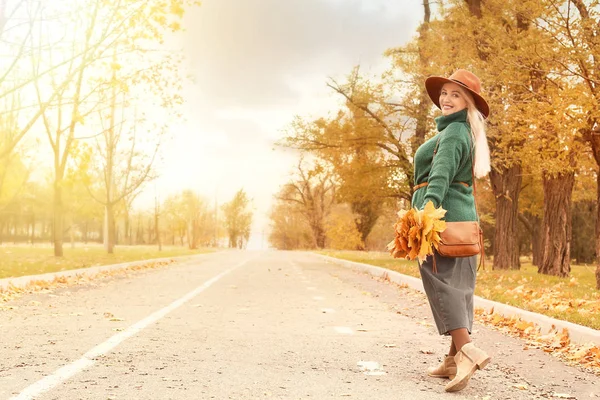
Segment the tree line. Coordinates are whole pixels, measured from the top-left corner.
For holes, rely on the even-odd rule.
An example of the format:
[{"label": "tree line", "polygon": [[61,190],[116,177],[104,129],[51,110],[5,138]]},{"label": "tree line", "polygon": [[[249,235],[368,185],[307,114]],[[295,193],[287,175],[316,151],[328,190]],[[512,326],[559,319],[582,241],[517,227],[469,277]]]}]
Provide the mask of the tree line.
[{"label": "tree line", "polygon": [[[221,204],[211,201],[190,189],[186,189],[168,196],[162,201],[156,200],[155,206],[149,209],[139,209],[127,208],[126,202],[118,202],[115,208],[114,245],[130,245],[183,246],[193,250],[203,247],[220,247],[245,248],[250,238],[253,219],[252,202],[243,189],[239,190],[231,200]],[[53,188],[34,182],[29,182],[21,188],[20,193],[12,197],[11,202],[4,205],[0,214],[0,245],[54,243],[53,210],[49,208],[46,201]],[[64,242],[73,247],[78,243],[106,243],[106,209],[89,196],[76,199],[71,199],[69,187],[67,203],[73,206],[64,215],[65,219],[63,237]]]},{"label": "tree line", "polygon": [[541,273],[568,277],[572,261],[597,264],[596,277],[600,289],[600,221],[598,217],[600,149],[600,12],[595,1],[573,0],[446,0],[433,3],[425,0],[423,4],[424,18],[410,42],[384,52],[392,66],[380,76],[366,76],[357,65],[342,81],[328,79],[327,86],[344,101],[344,106],[320,118],[297,117],[289,126],[281,145],[300,149],[305,156],[294,177],[279,191],[271,217],[273,228],[271,243],[277,248],[336,247],[383,250],[386,240],[391,240],[396,210],[409,207],[413,191],[413,156],[418,146],[434,133],[433,118],[437,115],[425,91],[424,80],[431,75],[448,76],[458,68],[468,68],[481,78],[492,112],[488,124],[488,137],[492,154],[492,171],[488,177],[478,181],[477,199],[486,241],[486,254],[493,254],[493,269],[520,269],[521,256],[528,255]]},{"label": "tree line", "polygon": [[[102,241],[110,254],[116,244],[185,244],[191,248],[207,245],[217,245],[224,235],[234,235],[236,247],[244,246],[248,238],[245,230],[252,219],[238,210],[228,211],[230,203],[212,206],[198,195],[188,190],[167,198],[153,210],[141,211],[133,209],[133,202],[146,184],[157,177],[156,166],[162,144],[175,133],[169,129],[182,115],[182,86],[186,78],[182,68],[182,54],[164,44],[169,34],[180,31],[185,9],[200,4],[195,0],[6,0],[0,2],[0,50],[3,55],[0,70],[0,242],[52,242],[55,256],[62,256],[64,241]],[[240,213],[232,222],[229,214]],[[244,196],[245,208],[251,200]]]}]

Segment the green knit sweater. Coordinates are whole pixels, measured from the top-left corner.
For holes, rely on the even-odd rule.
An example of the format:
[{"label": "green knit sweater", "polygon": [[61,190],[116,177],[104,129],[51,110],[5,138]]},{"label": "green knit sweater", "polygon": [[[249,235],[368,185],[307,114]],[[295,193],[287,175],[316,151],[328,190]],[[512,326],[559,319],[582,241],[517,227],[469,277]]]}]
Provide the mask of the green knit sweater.
[{"label": "green knit sweater", "polygon": [[[436,118],[437,129],[439,133],[427,141],[416,151],[414,159],[415,185],[425,182],[429,182],[428,186],[417,189],[414,193],[412,199],[412,206],[421,210],[430,199],[436,207],[442,206],[447,212],[444,219],[449,222],[458,221],[473,221],[477,219],[472,187],[472,179],[471,138],[470,127],[467,121],[467,109],[449,115]],[[439,143],[435,157],[433,153],[439,138]],[[469,184],[468,188],[457,182],[464,182]]]}]

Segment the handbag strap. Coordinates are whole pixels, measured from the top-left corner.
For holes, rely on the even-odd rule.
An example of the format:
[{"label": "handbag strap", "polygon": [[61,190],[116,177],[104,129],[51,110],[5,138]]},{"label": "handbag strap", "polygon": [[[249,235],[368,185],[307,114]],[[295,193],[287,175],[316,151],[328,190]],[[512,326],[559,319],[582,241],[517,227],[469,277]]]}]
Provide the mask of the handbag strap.
[{"label": "handbag strap", "polygon": [[483,232],[480,224],[480,220],[478,211],[476,195],[476,186],[474,170],[474,151],[472,151],[472,175],[473,195],[476,213],[477,220],[479,224],[479,234],[481,253],[479,263],[477,270],[483,267],[483,270],[485,270],[485,253],[483,236]]},{"label": "handbag strap", "polygon": [[[474,152],[474,146],[473,144],[470,148],[471,157],[472,165],[471,171],[472,173],[472,180],[473,194],[477,220],[479,223],[479,216],[476,197],[476,184],[474,170],[475,157]],[[436,146],[435,146],[432,159],[434,158],[437,153],[438,146],[441,139],[441,133],[436,142]],[[461,183],[463,182],[459,182],[457,183]]]},{"label": "handbag strap", "polygon": [[[474,203],[476,211],[477,222],[480,223],[479,215],[478,211],[476,195],[476,180],[474,172],[475,156],[474,148],[474,144],[470,147],[472,166],[471,170],[472,174],[472,182]],[[477,269],[478,271],[482,266],[485,271],[485,252],[484,248],[483,233],[480,225],[479,228],[480,246],[481,250],[480,261],[479,265]],[[441,138],[441,133],[437,140],[434,150],[432,160],[437,153],[437,149],[439,145]],[[434,274],[437,269],[436,267],[435,256],[433,257],[434,269]]]},{"label": "handbag strap", "polygon": [[475,157],[474,144],[471,148],[471,152],[472,168],[471,167],[472,177],[473,195],[475,208],[476,210],[476,214],[479,230],[480,247],[481,251],[480,260],[477,270],[481,268],[485,269],[485,253],[483,236],[483,232],[480,224],[480,220],[478,211],[476,195],[476,180],[474,172]]}]

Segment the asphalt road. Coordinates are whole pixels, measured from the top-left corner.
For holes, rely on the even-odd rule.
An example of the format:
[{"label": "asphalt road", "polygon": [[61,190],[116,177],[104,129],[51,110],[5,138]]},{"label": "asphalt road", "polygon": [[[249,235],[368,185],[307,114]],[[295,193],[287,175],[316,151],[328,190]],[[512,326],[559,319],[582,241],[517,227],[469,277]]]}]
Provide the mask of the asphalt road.
[{"label": "asphalt road", "polygon": [[523,342],[478,325],[472,337],[493,356],[492,363],[474,376],[468,388],[457,394],[444,393],[445,380],[427,377],[423,371],[440,360],[449,342],[436,334],[424,295],[330,263],[306,253],[233,251],[218,253],[158,269],[136,272],[58,291],[26,295],[8,304],[12,309],[0,311],[0,399],[355,399],[376,400],[399,399],[471,399],[600,398],[600,378],[562,363],[538,350],[523,350]]}]

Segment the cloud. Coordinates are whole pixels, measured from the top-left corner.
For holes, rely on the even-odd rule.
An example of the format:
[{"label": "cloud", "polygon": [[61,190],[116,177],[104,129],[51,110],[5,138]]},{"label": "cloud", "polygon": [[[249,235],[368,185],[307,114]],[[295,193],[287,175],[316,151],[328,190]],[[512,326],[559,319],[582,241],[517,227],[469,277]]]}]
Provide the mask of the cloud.
[{"label": "cloud", "polygon": [[325,84],[324,76],[350,72],[352,65],[363,64],[369,67],[379,62],[384,49],[401,44],[414,32],[416,16],[423,14],[418,1],[351,0],[339,1],[315,0],[204,0],[202,6],[190,12],[186,20],[187,30],[184,43],[196,80],[205,98],[209,96],[211,104],[217,107],[236,106],[293,105],[296,98],[296,90],[288,84],[290,77],[297,77],[301,80],[311,76]]}]

